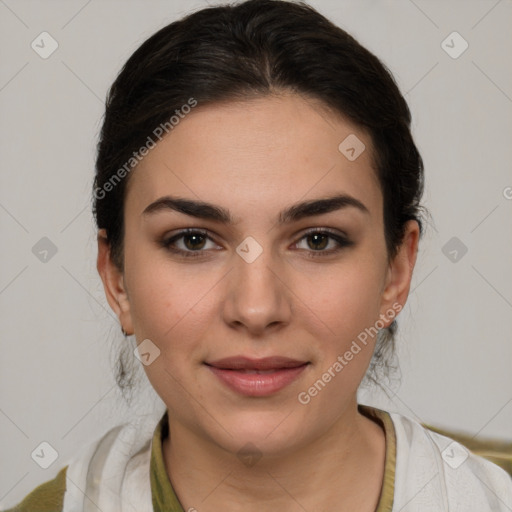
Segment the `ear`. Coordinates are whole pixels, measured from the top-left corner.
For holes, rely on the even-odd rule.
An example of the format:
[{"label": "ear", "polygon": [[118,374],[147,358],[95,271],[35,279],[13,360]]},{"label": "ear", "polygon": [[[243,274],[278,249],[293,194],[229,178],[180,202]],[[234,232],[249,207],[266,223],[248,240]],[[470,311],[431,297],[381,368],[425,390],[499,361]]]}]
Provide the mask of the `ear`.
[{"label": "ear", "polygon": [[[416,220],[407,221],[404,237],[396,255],[389,264],[384,288],[382,294],[380,317],[385,323],[386,327],[390,325],[398,312],[404,307],[409,293],[413,270],[416,262],[419,240],[419,225]],[[389,315],[392,310],[394,315]]]},{"label": "ear", "polygon": [[98,246],[97,269],[102,280],[107,300],[110,306],[119,319],[122,328],[128,334],[133,334],[133,328],[128,295],[125,286],[123,273],[117,267],[112,260],[111,255],[111,250],[105,229],[100,229],[97,236]]}]

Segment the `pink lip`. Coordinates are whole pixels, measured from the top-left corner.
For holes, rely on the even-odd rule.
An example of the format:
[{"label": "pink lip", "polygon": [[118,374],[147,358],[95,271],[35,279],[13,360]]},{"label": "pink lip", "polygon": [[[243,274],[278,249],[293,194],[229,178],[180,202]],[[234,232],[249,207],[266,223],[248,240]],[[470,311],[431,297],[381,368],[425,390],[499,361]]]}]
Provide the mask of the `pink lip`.
[{"label": "pink lip", "polygon": [[241,356],[222,359],[205,364],[223,383],[233,390],[243,395],[257,397],[267,396],[276,393],[295,380],[310,363],[277,356],[260,359],[252,359]]}]

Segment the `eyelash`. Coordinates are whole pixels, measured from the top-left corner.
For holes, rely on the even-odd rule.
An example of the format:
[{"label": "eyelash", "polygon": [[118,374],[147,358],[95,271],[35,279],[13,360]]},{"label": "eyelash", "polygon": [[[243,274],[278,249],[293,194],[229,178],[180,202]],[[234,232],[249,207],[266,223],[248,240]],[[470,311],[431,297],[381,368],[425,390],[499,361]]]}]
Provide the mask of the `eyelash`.
[{"label": "eyelash", "polygon": [[[337,253],[345,248],[354,245],[354,242],[350,241],[347,237],[342,235],[327,228],[312,228],[303,234],[297,243],[310,236],[318,234],[321,235],[326,235],[337,243],[338,247],[328,250],[306,250],[309,258],[325,257]],[[199,235],[208,239],[214,242],[214,240],[208,235],[207,231],[195,228],[188,228],[183,230],[169,238],[161,241],[161,246],[169,251],[183,256],[189,258],[203,257],[205,250],[201,249],[196,251],[177,249],[171,245],[186,235]]]}]

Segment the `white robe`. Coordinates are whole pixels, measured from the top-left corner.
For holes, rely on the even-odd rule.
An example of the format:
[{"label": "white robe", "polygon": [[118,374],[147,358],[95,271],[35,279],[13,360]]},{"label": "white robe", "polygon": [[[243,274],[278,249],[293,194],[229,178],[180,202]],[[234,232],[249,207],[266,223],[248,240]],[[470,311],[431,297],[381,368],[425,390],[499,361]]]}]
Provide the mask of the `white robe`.
[{"label": "white robe", "polygon": [[[512,512],[512,479],[503,469],[480,457],[473,454],[456,441],[426,429],[415,420],[396,413],[390,413],[396,433],[396,459],[393,512]],[[156,426],[155,418],[147,416],[136,422],[116,427],[105,434],[102,438],[86,447],[69,465],[67,472],[67,482],[63,508],[65,512],[153,512],[150,479],[150,460],[153,434]]]}]

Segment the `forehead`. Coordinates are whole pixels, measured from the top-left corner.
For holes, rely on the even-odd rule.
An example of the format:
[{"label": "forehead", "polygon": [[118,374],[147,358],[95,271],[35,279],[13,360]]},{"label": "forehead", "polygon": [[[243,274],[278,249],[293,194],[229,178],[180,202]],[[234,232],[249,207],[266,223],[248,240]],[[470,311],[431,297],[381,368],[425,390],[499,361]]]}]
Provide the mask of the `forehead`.
[{"label": "forehead", "polygon": [[352,195],[362,201],[372,213],[379,214],[382,208],[381,192],[373,165],[371,139],[366,132],[339,116],[331,114],[317,102],[295,95],[280,95],[235,102],[197,106],[176,125],[139,163],[130,177],[125,204],[126,210],[139,216],[147,205],[164,195],[169,194],[206,201],[228,207],[240,221],[247,215],[252,217],[281,209],[284,204],[340,193]]}]

